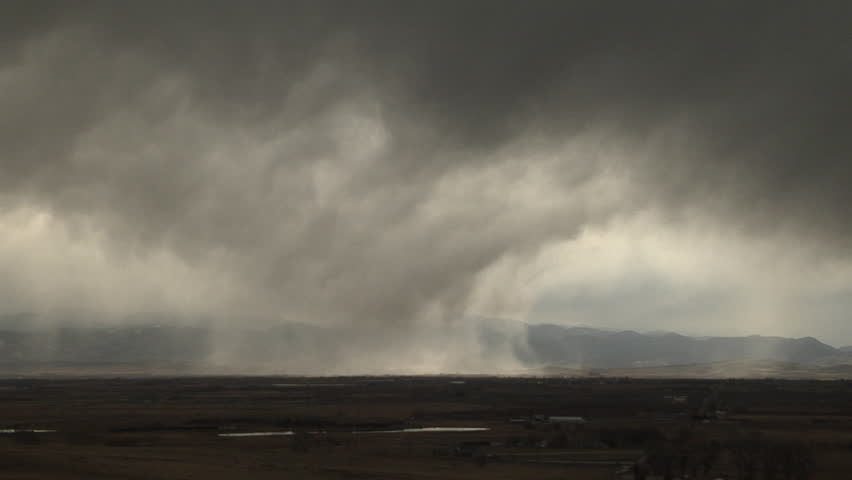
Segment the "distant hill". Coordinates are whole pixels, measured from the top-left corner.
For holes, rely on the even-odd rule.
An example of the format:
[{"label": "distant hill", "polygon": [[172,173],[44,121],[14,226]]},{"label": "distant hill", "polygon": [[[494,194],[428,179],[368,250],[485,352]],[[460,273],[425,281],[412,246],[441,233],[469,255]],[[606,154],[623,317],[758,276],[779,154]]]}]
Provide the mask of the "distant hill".
[{"label": "distant hill", "polygon": [[[0,374],[18,374],[22,372],[81,372],[85,371],[183,373],[240,373],[255,372],[302,373],[319,367],[350,364],[359,355],[363,356],[363,344],[353,343],[352,338],[372,336],[354,327],[326,328],[296,323],[260,322],[228,322],[227,335],[217,334],[216,322],[210,319],[185,319],[158,313],[128,316],[113,323],[80,321],[79,317],[41,319],[29,314],[0,315]],[[506,373],[506,369],[518,364],[520,371],[587,372],[592,368],[637,375],[671,375],[675,373],[701,376],[736,375],[741,370],[761,375],[779,371],[817,372],[852,376],[852,351],[848,348],[836,349],[810,337],[796,339],[777,337],[691,337],[669,332],[612,331],[587,327],[571,327],[548,324],[529,325],[505,320],[474,318],[467,320],[465,333],[458,329],[458,339],[472,331],[474,344],[458,343],[471,349],[460,355],[473,366],[464,371],[487,373]]]},{"label": "distant hill", "polygon": [[529,373],[546,376],[603,377],[664,378],[747,378],[751,379],[768,378],[827,380],[852,378],[852,365],[840,365],[824,367],[788,362],[780,362],[769,360],[736,360],[732,361],[687,365],[678,365],[655,367],[597,369],[588,369],[566,368],[551,366],[532,369]]},{"label": "distant hill", "polygon": [[794,339],[779,337],[750,336],[744,337],[692,337],[671,333],[659,333],[643,334],[633,331],[612,332],[584,327],[578,328],[545,324],[527,326],[527,350],[518,354],[525,362],[578,368],[630,368],[701,364],[739,360],[767,360],[805,364],[829,363],[834,364],[852,363],[852,355],[834,348],[811,337]]}]

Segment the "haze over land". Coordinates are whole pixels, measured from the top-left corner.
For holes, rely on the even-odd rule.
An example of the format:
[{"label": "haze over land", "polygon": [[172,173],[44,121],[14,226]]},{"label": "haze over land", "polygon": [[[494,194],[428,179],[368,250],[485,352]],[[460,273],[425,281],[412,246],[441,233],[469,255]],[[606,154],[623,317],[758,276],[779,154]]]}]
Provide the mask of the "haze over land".
[{"label": "haze over land", "polygon": [[[371,365],[372,357],[359,354],[364,341],[351,326],[328,327],[283,323],[228,328],[233,338],[227,351],[216,340],[215,320],[209,319],[194,322],[180,321],[161,314],[142,314],[123,319],[120,326],[65,321],[38,328],[28,315],[0,317],[0,375],[43,374],[109,375],[122,374],[267,374],[340,375],[368,373],[386,375],[434,373],[435,363],[423,364],[399,361]],[[852,352],[834,348],[810,337],[796,339],[760,336],[738,337],[691,337],[669,332],[618,331],[547,324],[533,325],[495,319],[469,318],[432,336],[437,341],[452,348],[450,353],[433,361],[442,361],[440,372],[456,374],[475,374],[585,376],[589,375],[677,377],[764,377],[768,376],[842,378],[852,376]],[[371,345],[381,359],[396,354],[397,346]],[[351,346],[341,339],[353,338]]]},{"label": "haze over land", "polygon": [[[7,2],[0,17],[0,311],[30,328],[61,338],[66,321],[85,326],[79,353],[103,340],[96,331],[133,332],[137,312],[166,312],[176,336],[219,366],[251,361],[254,352],[263,371],[322,371],[348,365],[351,373],[497,371],[528,367],[536,338],[524,324],[588,325],[617,332],[664,330],[699,336],[816,337],[789,348],[826,353],[805,359],[788,352],[776,360],[809,362],[840,354],[833,347],[852,344],[852,224],[849,220],[852,166],[852,4],[843,1],[803,2],[479,2],[292,1],[282,2],[27,2]],[[645,335],[590,351],[588,342],[540,346],[533,363],[568,363],[666,338]],[[702,356],[687,359],[668,351],[659,364],[730,359],[722,345]],[[151,336],[153,358],[172,359],[171,340]],[[588,364],[619,367],[660,357],[646,354]],[[764,347],[750,343],[744,358],[763,358]],[[118,357],[134,352],[114,345]]]}]

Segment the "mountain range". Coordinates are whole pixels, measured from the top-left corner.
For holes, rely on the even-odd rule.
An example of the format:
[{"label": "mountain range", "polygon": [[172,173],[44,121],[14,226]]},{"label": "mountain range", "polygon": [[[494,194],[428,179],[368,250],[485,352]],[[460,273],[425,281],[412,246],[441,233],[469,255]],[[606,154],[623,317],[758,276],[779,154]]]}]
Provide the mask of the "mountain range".
[{"label": "mountain range", "polygon": [[585,327],[567,327],[555,325],[527,325],[527,341],[530,353],[524,358],[528,363],[599,368],[653,367],[721,362],[737,360],[768,360],[818,365],[843,364],[852,361],[852,352],[834,348],[812,337],[792,338],[765,336],[721,337],[693,337],[670,333],[653,333],[645,334],[632,331],[608,331]]},{"label": "mountain range", "polygon": [[[121,365],[124,371],[172,374],[191,373],[252,373],[252,366],[264,365],[263,373],[303,373],[295,367],[324,362],[345,363],[355,350],[335,347],[353,336],[354,329],[328,328],[292,323],[229,330],[229,353],[223,356],[216,341],[215,326],[207,322],[183,322],[163,315],[138,315],[114,325],[76,322],[37,322],[31,315],[0,315],[0,375],[27,372],[50,372],[83,369],[109,370]],[[724,370],[737,377],[736,368],[723,367],[737,364],[741,370],[745,361],[761,367],[754,371],[767,371],[768,361],[774,372],[832,369],[832,375],[845,374],[852,363],[852,347],[835,348],[811,337],[791,338],[764,336],[723,337],[692,337],[669,332],[612,331],[594,328],[477,319],[473,331],[474,345],[466,355],[479,359],[481,373],[507,373],[499,368],[488,368],[490,359],[512,357],[520,372],[585,372],[595,369],[641,374],[665,375],[687,366],[698,376],[724,376]],[[221,372],[222,367],[234,364],[233,359],[239,359],[240,367]]]}]

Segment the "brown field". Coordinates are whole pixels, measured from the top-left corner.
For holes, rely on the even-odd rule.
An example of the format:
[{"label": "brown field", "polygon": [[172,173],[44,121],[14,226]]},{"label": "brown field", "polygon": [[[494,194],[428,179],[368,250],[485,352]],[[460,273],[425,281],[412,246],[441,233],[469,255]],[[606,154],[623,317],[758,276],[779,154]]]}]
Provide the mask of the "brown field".
[{"label": "brown field", "polygon": [[[690,478],[745,478],[743,459],[751,455],[755,479],[772,478],[765,460],[781,464],[785,456],[772,457],[766,452],[808,451],[808,466],[795,478],[852,479],[852,381],[628,379],[610,378],[350,377],[342,378],[240,377],[7,379],[0,382],[0,448],[0,478],[21,479],[164,479],[307,478],[340,479],[377,478],[395,479],[464,478],[606,479],[635,477],[633,472],[616,475],[644,457],[660,474],[667,467],[672,479],[690,472]],[[585,417],[585,425],[556,424],[539,421],[511,424],[508,419],[536,415]],[[421,427],[483,427],[488,431],[395,433],[353,433]],[[292,431],[294,436],[222,437],[221,433]],[[711,410],[717,418],[696,417]],[[681,404],[667,396],[687,396]],[[55,430],[35,434],[32,429]]]}]

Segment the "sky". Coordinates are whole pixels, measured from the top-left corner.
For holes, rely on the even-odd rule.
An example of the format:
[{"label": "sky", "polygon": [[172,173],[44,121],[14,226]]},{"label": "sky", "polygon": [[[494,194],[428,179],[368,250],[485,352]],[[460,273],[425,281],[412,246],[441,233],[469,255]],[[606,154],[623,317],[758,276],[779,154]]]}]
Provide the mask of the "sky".
[{"label": "sky", "polygon": [[163,311],[220,318],[233,328],[280,322],[346,327],[363,337],[420,346],[424,358],[448,348],[428,333],[457,328],[471,317],[706,335],[813,336],[836,346],[852,344],[852,187],[852,33],[852,3],[844,1],[799,2],[567,1],[207,1],[133,2],[5,1],[0,16],[0,312],[84,313],[115,322],[134,312]]}]

